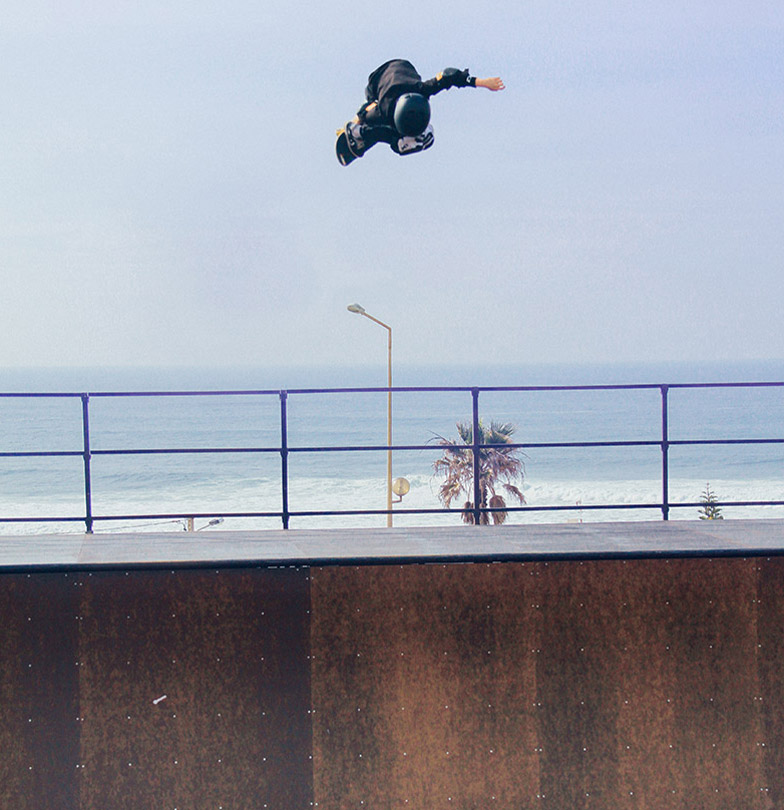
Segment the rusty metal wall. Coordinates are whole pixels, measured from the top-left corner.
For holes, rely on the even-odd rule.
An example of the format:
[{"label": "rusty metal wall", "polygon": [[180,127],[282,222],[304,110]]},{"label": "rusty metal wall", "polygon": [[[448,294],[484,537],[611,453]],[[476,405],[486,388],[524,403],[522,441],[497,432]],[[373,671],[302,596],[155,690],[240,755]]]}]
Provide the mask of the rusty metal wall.
[{"label": "rusty metal wall", "polygon": [[682,810],[784,807],[784,563],[780,559],[613,561],[324,569],[312,572],[315,793],[320,807],[515,808]]},{"label": "rusty metal wall", "polygon": [[76,718],[78,714],[78,670],[75,665],[79,626],[74,619],[78,599],[72,579],[64,575],[38,574],[34,576],[18,575],[0,577],[0,808],[56,808],[73,810],[79,806],[76,791],[76,768],[79,752]]},{"label": "rusty metal wall", "polygon": [[1,575],[0,585],[0,806],[25,810],[120,810],[300,808],[556,808],[560,810],[727,810],[784,808],[784,558],[755,558],[200,570]]},{"label": "rusty metal wall", "polygon": [[100,574],[8,575],[0,577],[2,666],[0,670],[0,806],[22,810],[82,809],[89,810],[164,810],[170,808],[308,808],[312,795],[308,570],[258,570],[158,571]]}]

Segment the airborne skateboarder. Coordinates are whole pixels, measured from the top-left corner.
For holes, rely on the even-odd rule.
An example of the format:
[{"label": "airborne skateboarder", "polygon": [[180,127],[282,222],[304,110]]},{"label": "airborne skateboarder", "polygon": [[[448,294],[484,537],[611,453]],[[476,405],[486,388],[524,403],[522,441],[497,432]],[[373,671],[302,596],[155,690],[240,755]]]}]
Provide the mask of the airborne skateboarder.
[{"label": "airborne skateboarder", "polygon": [[434,141],[433,129],[430,123],[430,96],[452,87],[483,87],[493,91],[504,90],[504,82],[498,77],[476,78],[469,75],[469,71],[447,68],[434,78],[423,81],[415,67],[407,60],[395,59],[385,63],[370,74],[366,91],[366,102],[362,105],[354,119],[338,131],[336,152],[341,165],[346,166],[377,143],[384,141],[399,155],[411,154],[430,148]]}]

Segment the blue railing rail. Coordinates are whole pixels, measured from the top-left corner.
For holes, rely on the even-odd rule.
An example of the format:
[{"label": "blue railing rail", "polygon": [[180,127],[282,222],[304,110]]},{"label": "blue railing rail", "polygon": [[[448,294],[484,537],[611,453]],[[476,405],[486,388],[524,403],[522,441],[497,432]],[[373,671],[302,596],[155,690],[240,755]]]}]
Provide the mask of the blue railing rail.
[{"label": "blue railing rail", "polygon": [[[661,436],[655,440],[575,441],[511,443],[503,446],[521,449],[658,447],[661,451],[661,502],[505,506],[501,508],[473,506],[474,520],[478,524],[482,513],[505,512],[543,512],[656,509],[667,521],[672,508],[698,508],[704,506],[703,501],[670,503],[669,451],[674,446],[784,444],[784,437],[688,439],[669,439],[669,394],[674,389],[784,388],[784,381],[757,382],[673,383],[578,385],[493,386],[424,386],[364,387],[218,390],[58,392],[0,393],[0,399],[23,398],[77,398],[81,400],[82,448],[78,450],[0,451],[0,458],[51,457],[81,457],[83,461],[84,515],[0,516],[0,523],[63,523],[84,522],[86,533],[92,533],[95,522],[203,519],[219,516],[225,518],[278,518],[288,530],[291,518],[375,515],[388,515],[388,509],[292,510],[289,505],[289,457],[293,454],[308,453],[411,451],[470,447],[473,453],[474,473],[474,505],[481,502],[478,471],[481,451],[494,445],[480,443],[480,397],[482,393],[495,392],[635,391],[658,390],[661,396]],[[93,502],[91,460],[97,456],[209,454],[279,454],[281,467],[281,509],[276,511],[224,511],[111,514],[95,513]],[[280,445],[253,447],[148,448],[96,449],[90,445],[90,401],[98,398],[179,397],[244,397],[248,396],[277,397],[280,405]],[[471,393],[473,445],[419,444],[316,446],[290,446],[288,439],[288,401],[291,396],[387,393]],[[714,506],[731,507],[784,506],[784,500],[715,500]],[[395,508],[395,514],[463,514],[463,508]]]}]

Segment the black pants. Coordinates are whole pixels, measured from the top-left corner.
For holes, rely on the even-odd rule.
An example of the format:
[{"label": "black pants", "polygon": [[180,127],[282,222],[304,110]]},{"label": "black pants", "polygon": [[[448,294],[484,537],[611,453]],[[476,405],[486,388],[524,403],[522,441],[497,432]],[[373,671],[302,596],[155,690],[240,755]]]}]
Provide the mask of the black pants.
[{"label": "black pants", "polygon": [[400,133],[390,124],[388,117],[382,114],[380,106],[377,104],[360,116],[361,126],[361,134],[367,149],[380,142],[386,143],[396,150],[397,143],[401,137]]},{"label": "black pants", "polygon": [[361,126],[361,134],[367,150],[379,142],[384,142],[394,149],[396,149],[398,142],[401,137],[395,128],[384,125],[376,126],[365,124]]}]

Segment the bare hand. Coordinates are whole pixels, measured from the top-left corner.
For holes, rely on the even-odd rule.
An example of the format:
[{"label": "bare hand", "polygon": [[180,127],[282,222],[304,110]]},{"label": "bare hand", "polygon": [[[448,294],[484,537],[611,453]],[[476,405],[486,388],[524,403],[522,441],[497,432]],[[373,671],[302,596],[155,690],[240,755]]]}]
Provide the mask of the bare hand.
[{"label": "bare hand", "polygon": [[505,87],[504,83],[500,77],[491,77],[487,78],[476,78],[476,86],[486,88],[492,91],[499,91],[504,89]]}]

